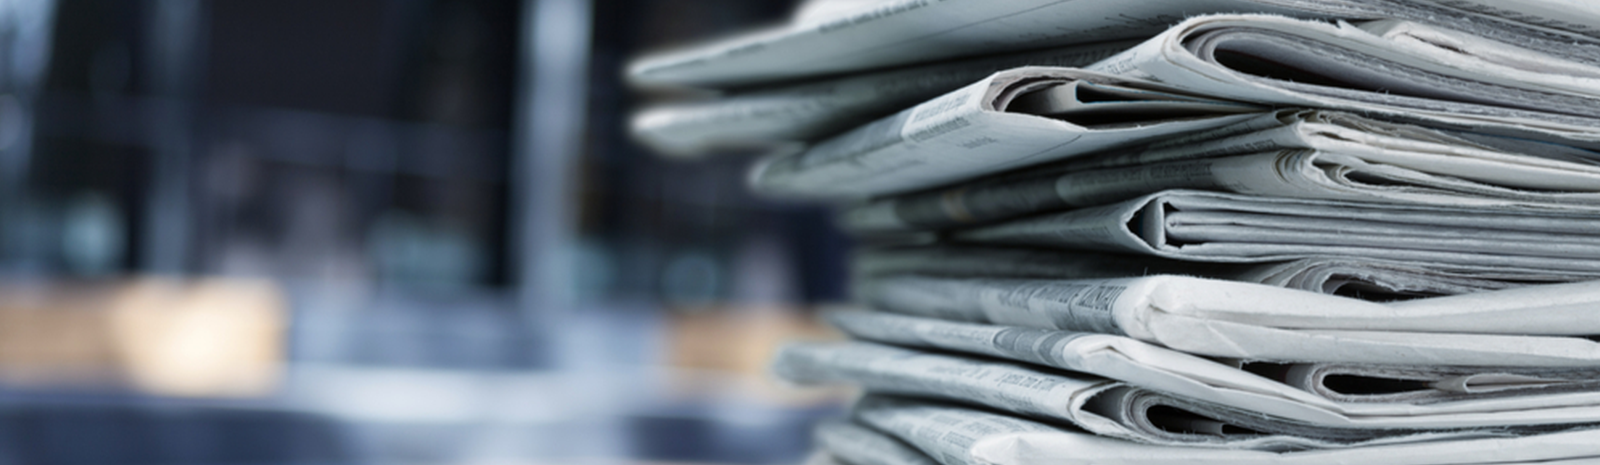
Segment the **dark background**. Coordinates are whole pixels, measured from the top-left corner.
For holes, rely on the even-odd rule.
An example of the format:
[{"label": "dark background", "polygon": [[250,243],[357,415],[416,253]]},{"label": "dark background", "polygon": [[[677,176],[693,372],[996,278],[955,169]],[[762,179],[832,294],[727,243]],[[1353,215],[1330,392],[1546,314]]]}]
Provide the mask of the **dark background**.
[{"label": "dark background", "polygon": [[[680,320],[805,316],[807,305],[842,300],[846,239],[832,229],[826,209],[757,199],[743,189],[744,156],[672,161],[656,157],[629,140],[625,119],[644,97],[626,88],[620,70],[640,52],[781,22],[793,6],[789,1],[711,0],[236,0],[38,1],[0,11],[0,95],[0,278],[10,283],[98,283],[144,276],[265,278],[279,284],[290,295],[289,381],[270,397],[236,400],[174,399],[112,389],[0,388],[1,463],[135,463],[436,462],[587,459],[775,463],[799,460],[809,423],[837,407],[727,394],[718,374],[707,375],[668,357]],[[410,390],[481,402],[477,413],[452,420],[351,407],[338,398]],[[500,405],[541,411],[565,404],[596,407],[505,422],[491,418]],[[672,386],[685,376],[712,387],[681,392]],[[401,375],[421,377],[418,383],[377,382]],[[428,391],[431,382],[468,388]],[[495,387],[528,382],[530,392]]]}]

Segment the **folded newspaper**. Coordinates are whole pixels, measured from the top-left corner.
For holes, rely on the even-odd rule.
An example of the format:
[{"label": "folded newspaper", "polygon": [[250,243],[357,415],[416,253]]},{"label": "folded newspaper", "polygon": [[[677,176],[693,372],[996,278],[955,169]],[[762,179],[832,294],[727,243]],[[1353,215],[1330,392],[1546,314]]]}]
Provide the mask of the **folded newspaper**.
[{"label": "folded newspaper", "polygon": [[1140,147],[1122,149],[1049,167],[1039,167],[940,189],[874,200],[849,209],[842,217],[842,224],[852,231],[879,232],[947,228],[986,223],[1047,211],[1103,205],[1166,189],[1193,188],[1262,195],[1417,204],[1497,206],[1598,210],[1600,206],[1600,153],[1560,145],[1382,122],[1342,112],[1284,110],[1232,126]]},{"label": "folded newspaper", "polygon": [[937,465],[938,463],[904,442],[847,420],[828,420],[817,425],[814,429],[813,440],[817,449],[848,465]]},{"label": "folded newspaper", "polygon": [[1591,212],[1493,208],[1425,206],[1248,196],[1198,191],[1167,191],[1109,205],[1033,217],[952,233],[953,239],[970,243],[1037,246],[1139,254],[1182,260],[1214,262],[1273,262],[1321,256],[1355,257],[1404,261],[1421,267],[1486,268],[1505,267],[1593,276],[1600,268],[1600,217]]},{"label": "folded newspaper", "polygon": [[[1152,444],[1271,450],[1358,447],[1406,442],[1501,436],[1545,431],[1560,427],[1528,420],[1534,415],[1455,415],[1494,423],[1484,424],[1457,423],[1421,415],[1399,416],[1401,420],[1431,421],[1439,430],[1414,429],[1371,420],[1359,426],[1309,422],[1276,414],[1251,403],[1226,404],[1154,390],[1089,374],[1061,372],[1019,364],[932,353],[860,342],[828,345],[794,345],[781,352],[773,365],[777,375],[790,381],[810,385],[849,383],[873,393],[936,398],[1070,424],[1096,434]],[[1557,424],[1600,422],[1600,404],[1568,406],[1558,414],[1567,418]],[[1600,395],[1590,394],[1589,402],[1600,401]]]},{"label": "folded newspaper", "polygon": [[772,194],[834,198],[849,198],[902,192],[1075,156],[1234,124],[1252,118],[1262,107],[1199,97],[1158,85],[1067,68],[1026,67],[1000,72],[969,86],[814,145],[805,151],[769,158],[756,167],[751,177],[754,189]]},{"label": "folded newspaper", "polygon": [[1066,47],[895,69],[780,87],[738,92],[710,99],[653,105],[635,114],[631,121],[631,129],[635,137],[659,153],[680,156],[692,156],[718,150],[780,150],[787,147],[801,147],[810,142],[842,132],[978,81],[997,71],[1028,65],[1074,67],[1085,66],[1126,50],[1138,42],[1110,42]]},{"label": "folded newspaper", "polygon": [[1600,343],[1581,337],[1600,333],[1600,319],[1591,318],[1595,304],[1600,303],[1600,281],[1532,286],[1471,294],[1380,303],[1257,284],[1165,275],[1111,279],[1052,280],[945,278],[910,275],[870,279],[857,287],[858,300],[880,310],[958,321],[1121,335],[1190,353],[1247,360],[1364,363],[1403,365],[1576,367],[1600,365]]},{"label": "folded newspaper", "polygon": [[[818,450],[804,462],[808,465],[931,465],[940,463],[901,441],[858,423],[846,421],[830,421],[818,425],[814,430]],[[1495,464],[1536,463],[1544,465],[1593,464],[1593,459],[1571,459],[1567,460],[1540,460],[1525,462],[1494,462]],[[943,463],[954,465],[964,463],[964,459],[946,455]],[[940,416],[940,420],[950,419],[960,422],[959,418]],[[979,431],[987,434],[995,431]]]},{"label": "folded newspaper", "polygon": [[1593,146],[1600,138],[1592,120],[1599,115],[1600,69],[1593,65],[1595,54],[1584,61],[1569,60],[1457,31],[1392,20],[1356,24],[1307,21],[1264,15],[1220,15],[1191,18],[1139,46],[1087,68],[1093,70],[1153,80],[1206,95],[1260,103],[1349,110],[1478,131],[1563,138]]},{"label": "folded newspaper", "polygon": [[1106,464],[1326,464],[1375,463],[1409,465],[1540,463],[1590,463],[1597,458],[1593,445],[1600,442],[1600,430],[1580,428],[1526,436],[1436,441],[1326,450],[1277,451],[1233,450],[1175,446],[1159,447],[1086,433],[1080,430],[953,405],[885,397],[871,396],[861,399],[854,408],[853,418],[862,424],[911,445],[944,465],[965,465]]},{"label": "folded newspaper", "polygon": [[1586,3],[1557,0],[1527,0],[1512,2],[1489,0],[903,0],[870,2],[858,9],[698,47],[656,54],[633,63],[627,73],[635,84],[650,86],[727,86],[791,80],[1009,50],[1020,50],[1121,39],[1145,38],[1188,16],[1211,13],[1261,12],[1311,18],[1377,19],[1400,18],[1463,31],[1571,60],[1597,62],[1600,50],[1595,38],[1600,27],[1600,9]]},{"label": "folded newspaper", "polygon": [[[841,131],[975,81],[994,71],[1020,66],[1084,66],[1131,47],[1138,42],[1121,42],[1076,45],[1052,50],[955,61],[873,72],[766,90],[736,93],[725,97],[685,103],[671,103],[646,109],[634,118],[633,129],[641,140],[666,154],[694,154],[718,148],[753,148],[795,145]],[[1508,80],[1512,86],[1527,86],[1545,82],[1558,91],[1565,89],[1580,95],[1595,95],[1600,67],[1553,57],[1536,60],[1539,54],[1434,27],[1400,21],[1377,21],[1364,24],[1357,38],[1380,37],[1382,46],[1413,48],[1422,57],[1436,57],[1447,66],[1477,69],[1473,64],[1486,63],[1490,69],[1480,69],[1484,75]]]},{"label": "folded newspaper", "polygon": [[1600,278],[1597,274],[1541,271],[1503,267],[1471,266],[1448,267],[1436,265],[1431,267],[1387,259],[1320,256],[1280,262],[1253,264],[1192,262],[1154,257],[1103,253],[943,244],[927,246],[867,249],[857,253],[852,261],[852,274],[860,279],[896,274],[918,274],[932,276],[1073,279],[1126,277],[1156,274],[1176,274],[1255,283],[1375,300],[1397,300],[1426,296],[1452,295],[1524,286]]},{"label": "folded newspaper", "polygon": [[[1409,23],[1331,24],[1260,15],[1217,15],[1190,19],[1146,43],[1086,69],[1163,83],[1157,102],[1141,102],[1138,94],[1093,89],[1085,94],[1076,83],[1111,84],[1102,77],[1068,69],[1030,68],[1009,71],[829,140],[800,153],[774,157],[753,173],[753,186],[763,192],[824,198],[855,198],[908,192],[1007,170],[1175,136],[1178,131],[1104,131],[1095,127],[1166,122],[1173,109],[1153,110],[1148,103],[1185,104],[1184,117],[1204,119],[1205,102],[1225,111],[1219,100],[1201,101],[1196,96],[1269,105],[1343,110],[1454,130],[1535,140],[1587,148],[1600,146],[1600,66],[1551,58],[1547,67],[1571,71],[1553,83],[1505,78],[1506,73],[1531,66],[1516,59],[1534,60],[1539,54],[1502,44],[1492,53],[1462,55],[1449,44],[1481,39]],[[1519,170],[1478,184],[1504,183],[1504,189],[1531,188],[1528,175],[1540,165],[1515,166],[1516,161],[1479,156],[1441,166],[1442,174],[1484,174],[1486,164],[1501,163]],[[1441,154],[1400,154],[1400,171],[1417,171],[1420,157],[1442,160]],[[1438,39],[1422,46],[1395,30]],[[1432,181],[1456,189],[1479,189],[1483,186],[1450,186],[1450,178]],[[1421,173],[1383,173],[1415,180]],[[1115,85],[1151,90],[1126,80]],[[1098,105],[1119,111],[1082,111]],[[1367,172],[1384,172],[1385,166],[1373,166]]]},{"label": "folded newspaper", "polygon": [[[1341,363],[1283,363],[1252,361],[1223,363],[1115,335],[964,323],[875,312],[850,311],[829,313],[829,321],[854,338],[911,348],[978,355],[1094,375],[1138,388],[1307,425],[1346,429],[1439,429],[1600,422],[1600,392],[1595,392],[1597,367],[1562,368],[1417,366]],[[876,352],[848,344],[797,345],[780,354],[774,370],[799,381],[875,377],[881,391],[944,397],[961,396],[967,402],[984,402],[990,397],[959,391],[944,394],[913,391],[924,387],[887,385],[932,377],[930,384],[945,382],[942,377],[977,376],[987,366],[979,360],[967,360],[977,369],[922,371],[914,366],[870,366]],[[1009,383],[991,383],[977,388],[1000,391],[1027,388]],[[1066,404],[1067,397],[1058,397],[1054,404]],[[1001,410],[1019,410],[999,405],[990,405]],[[919,357],[951,357],[929,353]],[[1008,394],[1005,399],[1027,398]]]},{"label": "folded newspaper", "polygon": [[817,448],[825,452],[828,456],[849,465],[937,465],[938,463],[921,452],[901,441],[855,423],[844,420],[833,420],[821,423],[815,428],[813,438]]}]

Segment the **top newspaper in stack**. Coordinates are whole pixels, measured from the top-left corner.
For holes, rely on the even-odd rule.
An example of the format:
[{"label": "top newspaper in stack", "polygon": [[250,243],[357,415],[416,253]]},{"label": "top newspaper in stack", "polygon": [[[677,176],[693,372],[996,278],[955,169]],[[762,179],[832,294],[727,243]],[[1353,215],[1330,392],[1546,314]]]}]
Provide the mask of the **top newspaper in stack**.
[{"label": "top newspaper in stack", "polygon": [[[818,144],[804,152],[771,159],[753,175],[753,186],[763,192],[822,198],[856,198],[908,192],[1014,168],[1150,143],[1176,135],[1238,124],[1261,107],[1227,106],[1227,100],[1264,105],[1344,110],[1448,130],[1470,143],[1516,154],[1515,141],[1535,140],[1582,148],[1600,147],[1600,67],[1556,58],[1504,44],[1475,48],[1473,53],[1458,53],[1449,43],[1472,43],[1470,36],[1411,23],[1379,22],[1360,26],[1317,23],[1270,16],[1246,15],[1196,17],[1133,49],[1089,67],[1104,73],[1051,68],[1026,68],[1009,71]],[[1508,71],[1528,66],[1515,60],[1537,59],[1537,63],[1567,71],[1558,78],[1538,80],[1506,79]],[[1342,81],[1355,74],[1374,83],[1352,84]],[[1480,134],[1502,135],[1501,142],[1486,142]],[[1414,37],[1428,37],[1438,43],[1415,45]],[[1414,136],[1403,131],[1390,135],[1401,141]],[[1521,162],[1475,157],[1484,162]],[[1141,78],[1112,77],[1104,72]]]},{"label": "top newspaper in stack", "polygon": [[631,127],[636,138],[658,152],[675,156],[693,156],[725,150],[768,150],[799,146],[852,128],[977,81],[997,71],[1022,66],[1084,67],[1124,51],[1138,41],[1089,44],[897,68],[777,87],[734,92],[711,99],[664,103],[646,108],[632,116]]},{"label": "top newspaper in stack", "polygon": [[648,56],[634,63],[627,74],[637,85],[726,87],[794,80],[988,53],[1153,36],[1184,17],[1212,13],[1260,12],[1307,18],[1364,20],[1394,18],[1424,22],[1506,42],[1529,42],[1531,47],[1550,54],[1592,62],[1600,25],[1600,8],[1588,3],[1554,0],[956,0],[893,0],[867,3],[859,9],[694,48]]},{"label": "top newspaper in stack", "polygon": [[[1479,2],[1312,2],[1296,0],[1158,1],[942,1],[852,2],[858,10],[801,21],[782,30],[677,53],[647,57],[635,65],[631,77],[640,84],[739,85],[739,89],[720,98],[655,105],[634,116],[633,129],[639,140],[667,155],[696,155],[724,149],[790,149],[969,83],[995,70],[1024,65],[1080,67],[1155,35],[1186,16],[1222,12],[1263,12],[1306,18],[1359,20],[1408,17],[1430,29],[1445,28],[1493,38],[1534,50],[1546,50],[1559,61],[1594,64],[1595,49],[1589,24],[1596,15],[1591,6],[1534,2],[1499,3],[1490,8]],[[1471,44],[1443,43],[1457,49],[1484,48],[1481,40]],[[1424,34],[1413,39],[1424,45],[1440,38]],[[1415,31],[1394,31],[1398,37]],[[1030,50],[1011,54],[996,54],[1014,50]]]}]

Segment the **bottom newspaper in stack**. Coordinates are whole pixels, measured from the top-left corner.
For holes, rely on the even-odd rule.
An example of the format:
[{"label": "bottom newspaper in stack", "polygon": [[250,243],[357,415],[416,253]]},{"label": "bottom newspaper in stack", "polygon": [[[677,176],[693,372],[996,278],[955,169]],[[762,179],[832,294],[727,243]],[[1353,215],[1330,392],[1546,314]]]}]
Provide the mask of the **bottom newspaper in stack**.
[{"label": "bottom newspaper in stack", "polygon": [[856,465],[922,464],[1199,463],[1401,463],[1405,464],[1600,463],[1600,344],[1583,336],[1600,334],[1600,320],[1590,316],[1600,302],[1600,282],[1550,284],[1384,303],[1253,283],[1170,275],[1088,279],[949,278],[893,274],[864,281],[858,292],[876,311],[841,311],[827,317],[854,341],[792,344],[773,363],[777,376],[799,384],[853,384],[866,389],[848,421],[819,426],[817,464],[835,461]]}]

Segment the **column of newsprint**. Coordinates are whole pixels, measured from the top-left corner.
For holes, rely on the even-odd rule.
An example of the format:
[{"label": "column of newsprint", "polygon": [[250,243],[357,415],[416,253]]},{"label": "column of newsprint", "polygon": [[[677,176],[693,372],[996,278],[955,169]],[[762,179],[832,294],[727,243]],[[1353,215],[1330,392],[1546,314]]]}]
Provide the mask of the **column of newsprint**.
[{"label": "column of newsprint", "polygon": [[639,89],[696,88],[699,99],[652,104],[635,114],[638,140],[677,157],[758,151],[748,182],[759,194],[835,204],[840,226],[860,238],[851,273],[854,308],[824,314],[850,341],[790,344],[772,361],[775,375],[801,385],[853,385],[863,389],[849,416],[819,425],[810,462],[853,465],[1017,465],[1117,463],[1383,463],[1428,464],[1593,463],[1600,456],[1600,8],[1550,0],[819,0],[783,27],[640,58],[627,72]]}]

